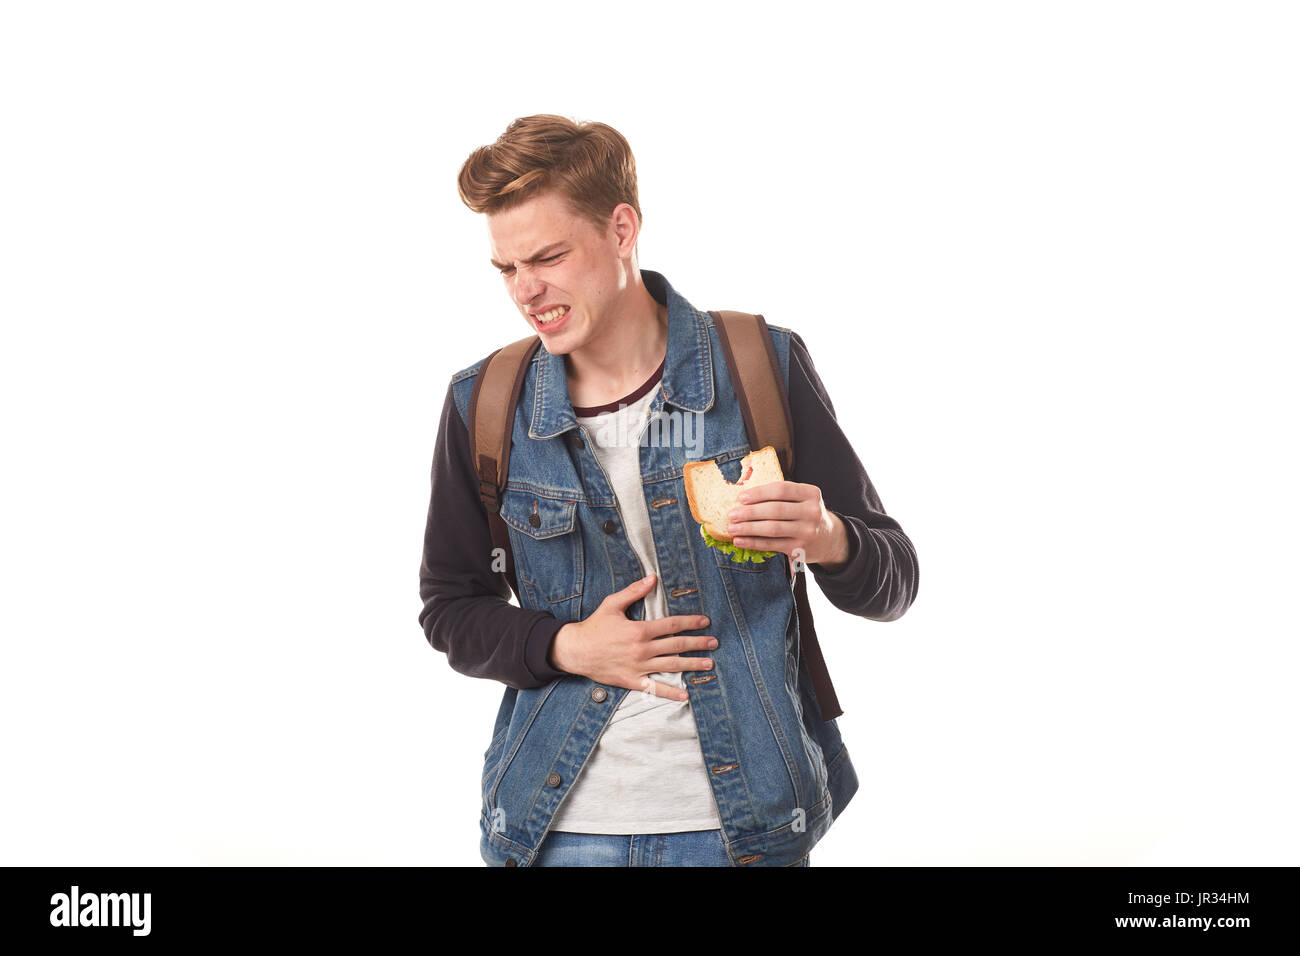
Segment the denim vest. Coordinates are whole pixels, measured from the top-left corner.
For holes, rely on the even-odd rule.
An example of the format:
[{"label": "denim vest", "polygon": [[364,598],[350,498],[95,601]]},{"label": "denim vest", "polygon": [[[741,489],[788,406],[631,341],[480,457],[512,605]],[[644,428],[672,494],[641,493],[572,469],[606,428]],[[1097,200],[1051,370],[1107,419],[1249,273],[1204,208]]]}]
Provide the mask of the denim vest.
[{"label": "denim vest", "polygon": [[[799,864],[857,791],[858,781],[835,721],[823,722],[800,646],[789,559],[781,553],[761,564],[740,564],[706,544],[689,510],[682,475],[685,461],[715,459],[727,481],[740,478],[740,460],[752,450],[712,318],[691,306],[659,274],[641,270],[648,286],[666,293],[668,313],[667,361],[640,443],[642,485],[669,615],[708,615],[709,626],[681,633],[716,635],[718,649],[688,653],[715,659],[712,670],[682,673],[728,850],[735,865],[784,866]],[[542,349],[531,360],[513,425],[511,461],[500,512],[509,530],[523,607],[546,610],[562,621],[579,621],[593,613],[604,598],[647,574],[627,537],[618,501],[569,400],[564,357]],[[490,866],[530,865],[555,813],[625,694],[634,692],[572,674],[535,689],[505,689],[482,769],[481,856]],[[453,393],[462,419],[468,420],[469,401],[480,362],[453,375]],[[768,324],[783,375],[788,383],[790,330]],[[629,618],[644,619],[643,599],[628,608]]]}]

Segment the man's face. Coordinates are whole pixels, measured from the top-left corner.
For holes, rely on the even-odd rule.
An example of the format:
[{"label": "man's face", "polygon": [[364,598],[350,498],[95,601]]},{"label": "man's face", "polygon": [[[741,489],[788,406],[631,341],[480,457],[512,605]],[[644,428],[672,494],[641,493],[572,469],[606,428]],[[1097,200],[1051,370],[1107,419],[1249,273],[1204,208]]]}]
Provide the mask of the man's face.
[{"label": "man's face", "polygon": [[612,225],[603,235],[590,221],[573,213],[562,195],[552,189],[515,208],[487,216],[493,266],[501,270],[508,293],[532,329],[540,334],[543,346],[552,354],[567,354],[587,343],[625,284],[627,262],[619,258],[619,239]]}]

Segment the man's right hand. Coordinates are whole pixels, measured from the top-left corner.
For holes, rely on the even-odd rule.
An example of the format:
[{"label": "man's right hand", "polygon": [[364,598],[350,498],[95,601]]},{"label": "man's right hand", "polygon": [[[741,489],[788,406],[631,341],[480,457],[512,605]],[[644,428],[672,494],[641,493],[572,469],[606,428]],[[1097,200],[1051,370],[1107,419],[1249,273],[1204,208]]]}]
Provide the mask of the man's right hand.
[{"label": "man's right hand", "polygon": [[637,600],[646,596],[656,584],[656,575],[652,575],[606,597],[592,614],[583,621],[566,623],[556,634],[551,646],[550,661],[558,670],[587,677],[601,684],[637,690],[652,688],[656,696],[681,701],[690,699],[686,689],[653,681],[649,676],[654,673],[712,669],[713,661],[709,658],[692,658],[676,656],[689,651],[710,650],[718,646],[717,639],[709,635],[666,636],[707,626],[709,618],[699,615],[679,615],[644,621],[626,618],[626,609]]}]

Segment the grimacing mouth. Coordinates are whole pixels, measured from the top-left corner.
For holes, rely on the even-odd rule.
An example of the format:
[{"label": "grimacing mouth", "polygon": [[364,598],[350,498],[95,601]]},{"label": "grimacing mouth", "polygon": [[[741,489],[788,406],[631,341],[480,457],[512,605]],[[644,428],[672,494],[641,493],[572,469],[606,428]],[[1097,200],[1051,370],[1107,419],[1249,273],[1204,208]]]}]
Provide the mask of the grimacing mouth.
[{"label": "grimacing mouth", "polygon": [[535,312],[529,311],[528,313],[533,319],[542,324],[546,324],[554,321],[566,314],[572,307],[566,304],[562,304],[553,307],[543,312]]}]

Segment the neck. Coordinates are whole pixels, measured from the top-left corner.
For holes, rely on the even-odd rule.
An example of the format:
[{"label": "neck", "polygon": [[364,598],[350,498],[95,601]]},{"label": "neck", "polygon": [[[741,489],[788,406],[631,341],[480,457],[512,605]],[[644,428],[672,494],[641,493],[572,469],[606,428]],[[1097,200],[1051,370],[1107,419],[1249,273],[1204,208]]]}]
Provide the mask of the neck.
[{"label": "neck", "polygon": [[591,339],[565,356],[570,399],[576,405],[596,405],[615,400],[640,386],[658,367],[665,356],[667,345],[667,308],[650,295],[636,270],[633,279]]}]

